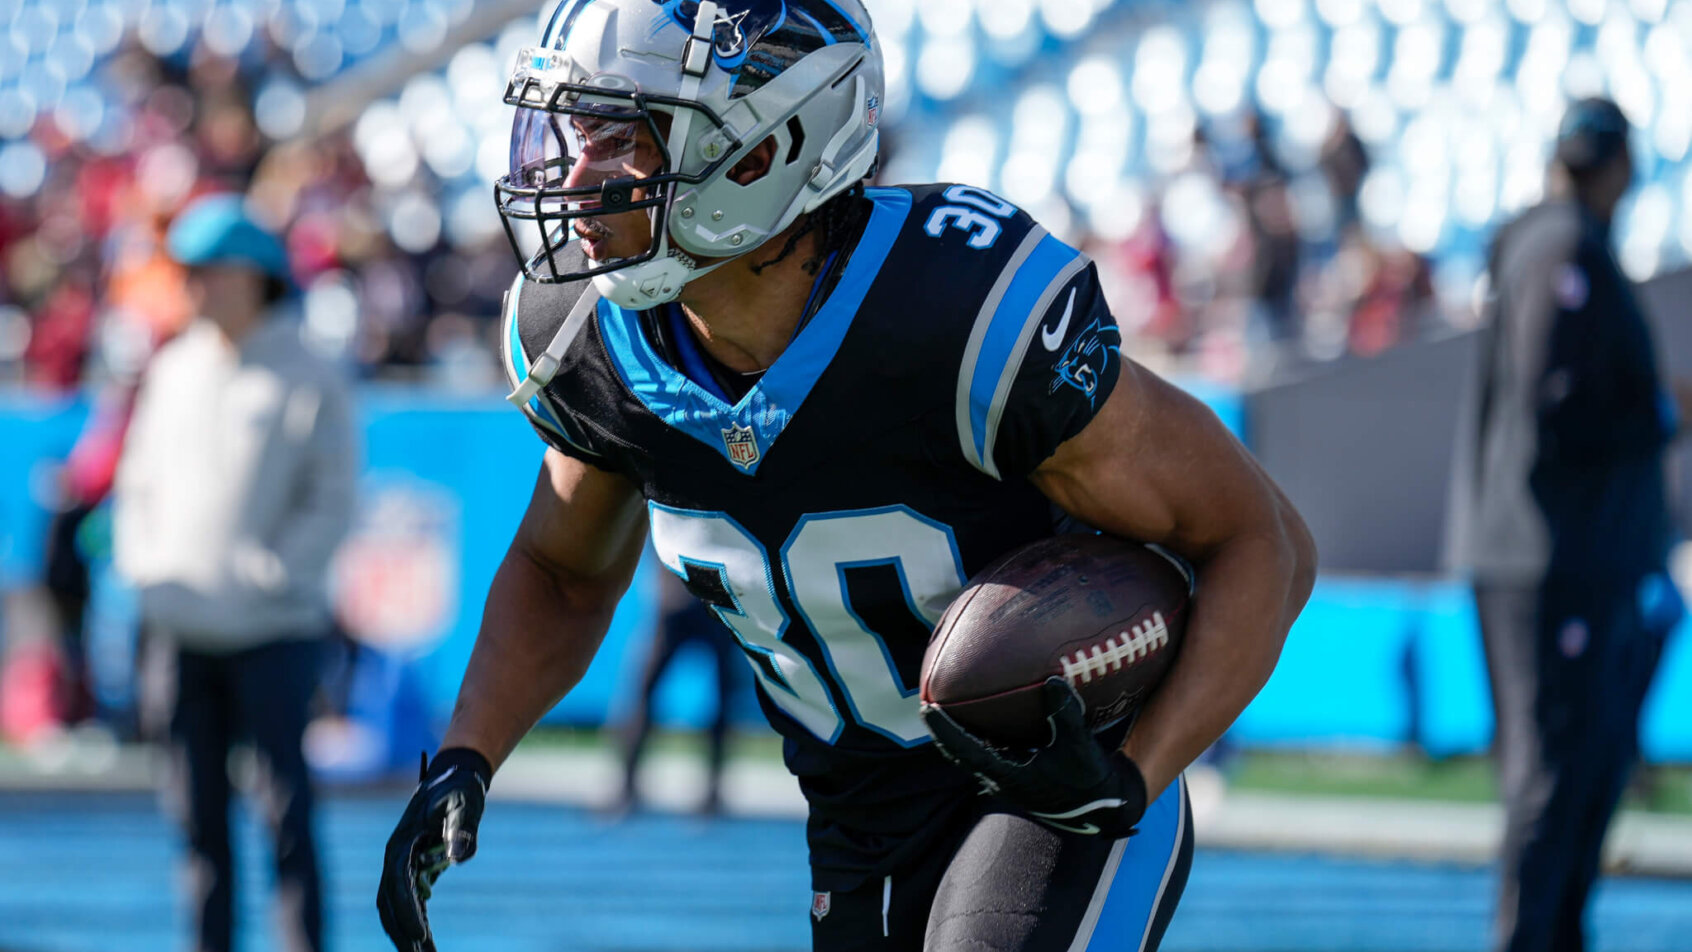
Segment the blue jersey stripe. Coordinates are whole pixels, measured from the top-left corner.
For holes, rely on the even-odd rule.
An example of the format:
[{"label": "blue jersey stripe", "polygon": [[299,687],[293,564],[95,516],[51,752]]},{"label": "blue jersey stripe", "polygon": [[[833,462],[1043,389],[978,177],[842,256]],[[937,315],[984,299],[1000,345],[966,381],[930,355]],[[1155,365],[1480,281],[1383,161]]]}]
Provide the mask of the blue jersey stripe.
[{"label": "blue jersey stripe", "polygon": [[1022,357],[1016,346],[1033,311],[1050,286],[1078,256],[1079,252],[1049,234],[1033,250],[1020,267],[994,313],[984,336],[971,374],[969,389],[971,431],[975,465],[984,471],[997,474],[993,461],[987,458],[989,412],[1001,379],[1014,360],[1019,363]]},{"label": "blue jersey stripe", "polygon": [[737,427],[752,430],[758,454],[749,464],[735,463],[748,473],[755,473],[769,450],[835,356],[912,208],[910,193],[894,189],[870,189],[867,193],[875,205],[870,220],[833,292],[756,385],[732,407],[659,356],[639,324],[639,315],[601,300],[598,313],[602,336],[619,376],[644,406],[671,426],[691,436],[733,462],[725,439]]},{"label": "blue jersey stripe", "polygon": [[730,396],[717,381],[708,366],[680,305],[672,303],[663,306],[665,321],[682,371],[691,380],[725,403],[730,401]]},{"label": "blue jersey stripe", "polygon": [[[528,406],[538,421],[557,433],[560,437],[564,437],[562,425],[547,405],[543,395],[538,395],[529,402]],[[572,445],[576,445],[574,441],[570,441]]]},{"label": "blue jersey stripe", "polygon": [[518,314],[518,305],[523,276],[520,274],[508,292],[508,307],[506,318],[507,337],[506,342],[506,353],[511,384],[514,388],[520,386],[527,376],[528,362],[520,338]]}]

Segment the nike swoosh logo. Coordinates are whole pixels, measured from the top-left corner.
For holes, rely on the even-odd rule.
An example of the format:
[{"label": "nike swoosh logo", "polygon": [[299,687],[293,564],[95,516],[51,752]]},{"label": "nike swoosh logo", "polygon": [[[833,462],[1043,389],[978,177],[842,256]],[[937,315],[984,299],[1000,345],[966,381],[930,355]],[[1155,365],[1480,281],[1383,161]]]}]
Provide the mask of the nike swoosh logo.
[{"label": "nike swoosh logo", "polygon": [[1042,343],[1047,351],[1056,351],[1061,343],[1065,334],[1072,315],[1077,289],[1072,289],[1064,314],[1058,324],[1050,329],[1042,327],[1041,334]]},{"label": "nike swoosh logo", "polygon": [[1101,798],[1067,811],[1053,813],[1047,812],[1030,811],[1031,815],[1047,819],[1072,819],[1094,811],[1100,809],[1118,808],[1124,805],[1124,800],[1117,798]]},{"label": "nike swoosh logo", "polygon": [[[457,772],[457,766],[452,766],[432,781],[428,783],[425,789],[431,789],[443,782]],[[476,780],[484,795],[486,795],[488,789],[487,785],[480,776],[475,776]]]},{"label": "nike swoosh logo", "polygon": [[1091,823],[1085,823],[1079,826],[1075,826],[1056,822],[1050,819],[1043,820],[1049,826],[1070,832],[1087,835],[1098,835],[1101,831],[1099,827]]}]

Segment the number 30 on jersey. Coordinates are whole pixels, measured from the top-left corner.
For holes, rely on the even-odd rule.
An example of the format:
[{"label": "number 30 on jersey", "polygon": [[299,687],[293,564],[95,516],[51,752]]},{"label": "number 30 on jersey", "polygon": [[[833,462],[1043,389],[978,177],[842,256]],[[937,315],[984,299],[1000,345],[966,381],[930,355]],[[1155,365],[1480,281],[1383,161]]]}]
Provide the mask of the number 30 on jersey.
[{"label": "number 30 on jersey", "polygon": [[[773,703],[815,735],[831,743],[839,738],[846,718],[909,747],[926,741],[929,735],[918,717],[915,685],[904,685],[882,636],[866,627],[853,608],[846,587],[846,569],[866,565],[894,565],[910,608],[931,627],[967,581],[952,530],[903,506],[808,515],[794,529],[774,559],[751,534],[726,514],[675,509],[650,503],[653,543],[662,562],[705,598],[738,639]],[[825,672],[784,638],[795,623],[776,596],[777,565],[788,596],[821,646],[824,666],[848,711],[843,714],[824,682]]]},{"label": "number 30 on jersey", "polygon": [[1003,231],[999,221],[1015,214],[1017,210],[1015,206],[983,189],[965,185],[955,185],[944,191],[946,201],[954,203],[934,209],[925,225],[925,231],[930,237],[941,238],[949,228],[969,233],[968,246],[976,250],[986,250],[993,246]]}]

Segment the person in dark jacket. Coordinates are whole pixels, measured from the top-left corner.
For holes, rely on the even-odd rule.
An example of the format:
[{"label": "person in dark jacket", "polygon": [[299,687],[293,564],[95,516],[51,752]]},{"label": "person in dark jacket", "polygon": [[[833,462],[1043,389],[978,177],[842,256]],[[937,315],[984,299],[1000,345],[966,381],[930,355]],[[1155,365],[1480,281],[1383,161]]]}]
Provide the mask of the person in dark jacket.
[{"label": "person in dark jacket", "polygon": [[1664,453],[1680,426],[1681,412],[1658,368],[1650,327],[1610,248],[1610,221],[1633,176],[1626,117],[1608,100],[1590,99],[1572,104],[1559,131],[1547,200],[1499,230],[1488,267],[1493,297],[1482,349],[1479,421],[1463,554],[1472,574],[1497,716],[1496,748],[1506,817],[1496,947],[1507,952],[1577,952],[1585,947],[1584,912],[1599,869],[1602,840],[1638,751],[1639,713],[1666,635],[1684,611],[1665,569],[1672,538],[1665,486]]}]

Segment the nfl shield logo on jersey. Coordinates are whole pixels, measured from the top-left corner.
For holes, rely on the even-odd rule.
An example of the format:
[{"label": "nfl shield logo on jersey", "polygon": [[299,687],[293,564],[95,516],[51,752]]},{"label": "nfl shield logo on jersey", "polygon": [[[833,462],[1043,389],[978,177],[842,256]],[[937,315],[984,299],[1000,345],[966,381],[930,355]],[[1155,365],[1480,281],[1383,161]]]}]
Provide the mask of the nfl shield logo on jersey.
[{"label": "nfl shield logo on jersey", "polygon": [[731,428],[721,430],[729,458],[737,466],[748,470],[761,458],[754,431],[749,427],[732,424]]},{"label": "nfl shield logo on jersey", "polygon": [[811,908],[811,913],[814,919],[819,922],[829,913],[831,906],[831,891],[816,891],[813,895],[813,900]]}]

